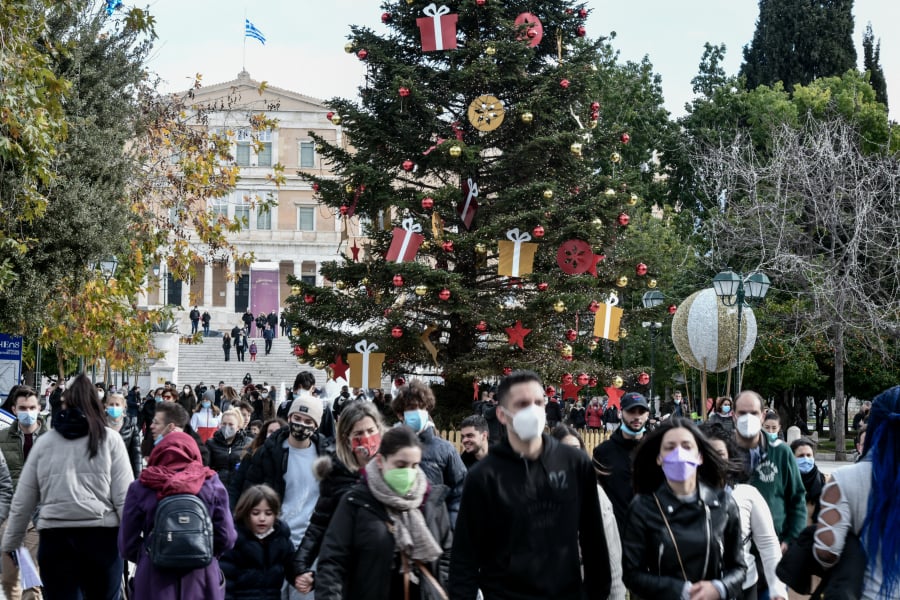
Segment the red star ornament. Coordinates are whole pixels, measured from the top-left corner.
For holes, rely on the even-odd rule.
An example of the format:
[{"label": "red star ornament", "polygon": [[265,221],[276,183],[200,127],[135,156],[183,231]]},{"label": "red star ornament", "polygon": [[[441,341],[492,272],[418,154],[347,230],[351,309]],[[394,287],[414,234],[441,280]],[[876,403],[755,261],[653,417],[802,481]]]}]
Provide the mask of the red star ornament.
[{"label": "red star ornament", "polygon": [[621,409],[620,398],[625,394],[624,390],[610,386],[603,389],[607,392],[608,398],[608,406],[612,406]]},{"label": "red star ornament", "polygon": [[580,386],[575,384],[562,384],[563,396],[564,400],[571,398],[578,398],[579,393],[584,386]]},{"label": "red star ornament", "polygon": [[606,258],[605,255],[597,254],[593,254],[591,261],[591,264],[587,271],[589,273],[596,278],[598,277],[597,270],[597,266],[601,260],[603,260]]},{"label": "red star ornament", "polygon": [[333,370],[335,380],[342,378],[346,380],[347,378],[347,372],[350,366],[344,362],[341,354],[337,354],[335,357],[335,361],[328,366]]},{"label": "red star ornament", "polygon": [[508,335],[508,345],[517,345],[519,348],[524,350],[524,338],[533,330],[524,328],[521,321],[517,320],[514,326],[505,328],[505,330]]}]

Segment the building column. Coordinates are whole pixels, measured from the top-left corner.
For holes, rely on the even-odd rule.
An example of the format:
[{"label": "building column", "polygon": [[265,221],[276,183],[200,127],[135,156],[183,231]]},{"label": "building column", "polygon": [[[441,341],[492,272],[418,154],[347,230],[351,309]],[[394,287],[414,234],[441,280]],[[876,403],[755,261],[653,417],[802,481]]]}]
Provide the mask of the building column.
[{"label": "building column", "polygon": [[180,304],[184,309],[189,311],[193,306],[191,303],[190,293],[191,285],[190,279],[182,281],[181,292],[181,297]]},{"label": "building column", "polygon": [[206,307],[211,307],[213,303],[212,301],[213,287],[213,265],[207,262],[204,266],[203,304]]},{"label": "building column", "polygon": [[301,279],[302,273],[302,261],[294,260],[293,265],[293,274],[296,279]]},{"label": "building column", "polygon": [[225,309],[230,313],[235,313],[235,295],[236,281],[232,280],[227,274],[230,269],[226,268],[226,274],[225,291],[226,295],[225,300]]}]

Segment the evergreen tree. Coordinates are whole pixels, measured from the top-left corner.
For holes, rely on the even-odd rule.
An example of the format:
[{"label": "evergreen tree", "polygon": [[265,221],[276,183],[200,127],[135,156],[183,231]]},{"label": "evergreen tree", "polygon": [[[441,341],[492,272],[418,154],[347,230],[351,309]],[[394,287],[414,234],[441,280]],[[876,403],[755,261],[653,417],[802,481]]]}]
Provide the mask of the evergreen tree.
[{"label": "evergreen tree", "polygon": [[[594,304],[616,292],[625,311],[638,306],[651,278],[662,286],[666,274],[635,268],[642,258],[621,253],[616,242],[629,235],[629,218],[647,207],[655,190],[652,151],[667,123],[658,80],[647,63],[617,66],[615,53],[605,41],[584,37],[584,6],[565,0],[491,2],[468,0],[455,3],[457,49],[424,52],[416,19],[423,19],[423,2],[384,2],[387,36],[363,27],[353,27],[349,49],[366,62],[368,74],[358,102],[339,98],[329,102],[345,127],[346,149],[317,138],[319,150],[333,166],[335,178],[308,176],[321,201],[343,216],[352,236],[357,216],[367,223],[366,238],[349,242],[363,250],[321,267],[328,285],[318,288],[289,276],[294,292],[288,300],[293,342],[303,362],[315,350],[320,367],[364,338],[386,354],[385,370],[391,373],[432,372],[455,378],[500,375],[505,368],[534,368],[551,378],[581,371],[597,375],[599,385],[609,385],[616,343],[593,338]],[[532,270],[516,276],[498,275],[498,246],[515,228],[538,245]],[[404,236],[392,232],[405,221],[420,226],[424,240],[413,260],[400,263],[386,258],[391,244]],[[477,212],[469,225],[462,220],[468,180],[478,185]],[[556,260],[568,252],[578,274],[565,274]],[[540,19],[542,27],[515,24],[526,11]],[[529,330],[520,347],[506,329]],[[434,27],[430,18],[419,22],[427,31]],[[450,15],[441,26],[452,27]]]},{"label": "evergreen tree", "polygon": [[872,23],[868,23],[863,38],[864,60],[864,69],[869,75],[869,82],[875,92],[877,101],[882,103],[887,107],[888,101],[886,81],[882,67],[880,63],[880,39],[876,44],[871,24]]},{"label": "evergreen tree", "polygon": [[755,33],[750,45],[744,47],[744,62],[739,73],[746,78],[748,90],[761,85],[773,85],[780,80],[789,92],[797,84],[807,85],[818,77],[839,76],[856,65],[856,52],[852,38],[853,31],[852,0],[759,0],[760,12]]}]

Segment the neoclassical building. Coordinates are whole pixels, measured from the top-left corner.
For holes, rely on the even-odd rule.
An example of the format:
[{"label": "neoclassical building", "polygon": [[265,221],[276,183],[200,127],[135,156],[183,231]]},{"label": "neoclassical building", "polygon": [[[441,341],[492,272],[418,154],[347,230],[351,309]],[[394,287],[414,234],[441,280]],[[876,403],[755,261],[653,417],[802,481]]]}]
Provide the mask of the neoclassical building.
[{"label": "neoclassical building", "polygon": [[[232,140],[234,158],[240,169],[240,177],[235,192],[211,202],[209,209],[231,217],[244,217],[249,225],[230,239],[240,252],[252,252],[256,259],[250,267],[238,272],[237,281],[227,281],[225,264],[206,263],[191,282],[178,281],[165,272],[159,273],[159,289],[151,289],[147,300],[150,305],[175,304],[185,308],[183,320],[193,304],[212,313],[212,329],[229,329],[236,321],[236,315],[249,307],[253,313],[279,311],[291,289],[286,280],[288,273],[319,286],[323,282],[318,270],[321,263],[339,258],[339,253],[347,252],[345,236],[342,246],[342,221],[335,211],[317,202],[310,184],[300,179],[298,171],[327,176],[328,169],[310,136],[310,131],[337,145],[344,145],[341,127],[333,124],[326,116],[329,110],[321,101],[299,93],[268,85],[260,95],[260,83],[243,70],[235,80],[203,87],[194,92],[194,104],[224,108],[209,113],[204,125],[222,135],[227,133]],[[260,134],[262,149],[252,146],[247,123],[250,115],[259,113],[278,121],[277,129]],[[286,182],[278,188],[266,177],[274,174],[272,165],[283,164]],[[266,211],[255,206],[254,198],[271,199],[274,205]]]}]

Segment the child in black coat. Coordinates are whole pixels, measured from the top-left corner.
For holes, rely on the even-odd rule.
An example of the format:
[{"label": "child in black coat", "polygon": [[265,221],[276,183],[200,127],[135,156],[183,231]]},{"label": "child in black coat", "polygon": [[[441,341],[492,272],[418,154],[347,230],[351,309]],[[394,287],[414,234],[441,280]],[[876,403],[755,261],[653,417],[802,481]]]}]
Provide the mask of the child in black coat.
[{"label": "child in black coat", "polygon": [[294,550],[287,524],[278,518],[281,506],[279,497],[273,489],[265,485],[257,485],[247,489],[241,496],[236,506],[234,519],[238,536],[234,547],[220,558],[219,563],[226,579],[226,600],[280,600],[284,581],[293,581],[292,564]]}]

